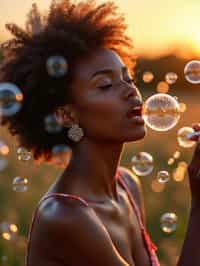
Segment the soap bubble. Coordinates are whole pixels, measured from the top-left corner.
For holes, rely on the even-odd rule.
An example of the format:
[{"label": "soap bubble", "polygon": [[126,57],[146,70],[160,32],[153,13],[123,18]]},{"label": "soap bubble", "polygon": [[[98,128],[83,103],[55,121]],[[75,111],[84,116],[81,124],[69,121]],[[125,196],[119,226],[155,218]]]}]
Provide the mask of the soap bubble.
[{"label": "soap bubble", "polygon": [[173,155],[174,160],[175,159],[178,159],[180,157],[181,153],[180,151],[175,151]]},{"label": "soap bubble", "polygon": [[177,101],[172,96],[165,94],[160,93],[152,96],[147,99],[143,106],[143,117],[146,124],[151,128],[157,131],[166,131],[174,127],[178,122],[180,118],[179,105]]},{"label": "soap bubble", "polygon": [[144,82],[146,83],[150,83],[154,78],[154,76],[152,72],[147,71],[143,73],[143,77],[142,77]]},{"label": "soap bubble", "polygon": [[68,67],[66,59],[62,56],[53,56],[49,57],[46,63],[46,66],[48,74],[53,77],[57,78],[62,77],[66,74]]},{"label": "soap bubble", "polygon": [[182,114],[183,113],[186,111],[187,107],[187,105],[185,103],[181,102],[179,104],[179,110]]},{"label": "soap bubble", "polygon": [[157,92],[160,93],[167,93],[169,91],[169,87],[168,83],[167,83],[163,81],[162,81],[158,83],[156,89]]},{"label": "soap bubble", "polygon": [[172,165],[175,161],[174,158],[169,158],[168,161],[168,165]]},{"label": "soap bubble", "polygon": [[136,174],[140,176],[144,176],[149,175],[152,171],[154,167],[153,162],[153,158],[149,153],[143,152],[139,152],[139,153],[132,157],[131,161],[132,163],[132,169],[135,173]]},{"label": "soap bubble", "polygon": [[172,84],[173,84],[177,81],[178,77],[178,75],[177,74],[173,72],[170,72],[166,74],[165,77],[166,82],[171,85]]},{"label": "soap bubble", "polygon": [[194,132],[193,128],[189,127],[182,127],[184,128],[180,128],[177,133],[177,138],[178,142],[181,147],[188,148],[193,147],[196,143],[196,142],[189,139],[188,139],[187,135]]},{"label": "soap bubble", "polygon": [[0,142],[0,154],[3,155],[8,155],[9,151],[9,147],[8,146],[5,142],[1,141]]},{"label": "soap bubble", "polygon": [[13,184],[13,191],[19,192],[23,192],[27,191],[28,188],[27,183],[28,185],[28,180],[27,178],[23,178],[18,176],[14,178],[13,181],[12,186]]},{"label": "soap bubble", "polygon": [[63,128],[63,127],[58,121],[56,118],[56,117],[57,116],[53,115],[50,114],[46,116],[44,120],[45,125],[45,129],[48,133],[52,134],[61,132]]},{"label": "soap bubble", "polygon": [[177,219],[178,219],[176,214],[174,213],[166,213],[162,215],[160,219],[160,226],[162,230],[165,233],[169,233],[167,234],[174,232],[176,230],[177,226]]},{"label": "soap bubble", "polygon": [[31,152],[29,151],[24,147],[19,147],[17,150],[18,160],[23,161],[27,161],[31,159]]},{"label": "soap bubble", "polygon": [[5,116],[11,116],[18,112],[20,109],[22,105],[23,95],[20,89],[15,85],[11,83],[7,82],[2,82],[4,83],[0,83],[0,115]]},{"label": "soap bubble", "polygon": [[11,223],[6,222],[2,222],[1,224],[0,222],[0,229],[1,235],[4,240],[15,240],[18,234],[18,229],[16,225]]},{"label": "soap bubble", "polygon": [[191,60],[193,61],[188,62],[185,67],[184,70],[185,77],[187,81],[193,84],[199,84],[200,82],[200,61],[196,60]]},{"label": "soap bubble", "polygon": [[159,183],[166,183],[170,180],[170,176],[168,172],[169,171],[163,170],[161,171],[159,171],[157,175],[157,176]]}]

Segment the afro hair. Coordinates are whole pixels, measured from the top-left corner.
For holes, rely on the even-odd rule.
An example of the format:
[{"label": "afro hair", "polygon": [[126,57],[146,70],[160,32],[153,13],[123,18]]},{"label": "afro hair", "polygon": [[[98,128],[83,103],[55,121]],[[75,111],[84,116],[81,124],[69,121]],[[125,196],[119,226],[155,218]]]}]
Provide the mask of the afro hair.
[{"label": "afro hair", "polygon": [[[16,135],[20,145],[33,152],[34,160],[50,162],[52,157],[52,149],[55,145],[64,143],[73,149],[74,143],[66,138],[68,128],[63,128],[58,134],[50,134],[44,130],[44,119],[47,115],[52,114],[57,107],[70,103],[70,83],[73,77],[73,70],[77,59],[85,55],[94,48],[108,48],[113,50],[118,53],[128,67],[131,74],[134,75],[135,58],[133,42],[131,38],[127,36],[125,32],[127,28],[123,13],[118,13],[118,8],[114,3],[110,1],[97,5],[96,0],[81,1],[75,4],[75,1],[67,0],[57,1],[53,0],[50,5],[48,12],[42,14],[38,9],[37,5],[33,4],[31,9],[27,15],[26,29],[23,29],[13,23],[9,23],[4,26],[15,36],[1,45],[4,54],[4,58],[0,68],[0,82],[9,82],[18,86],[23,94],[23,100],[21,109],[15,114],[11,116],[4,117],[0,120],[2,126],[6,125],[12,135]],[[46,66],[47,59],[53,55],[59,55],[65,58],[69,68],[66,75],[59,78],[54,78],[47,73]]]}]

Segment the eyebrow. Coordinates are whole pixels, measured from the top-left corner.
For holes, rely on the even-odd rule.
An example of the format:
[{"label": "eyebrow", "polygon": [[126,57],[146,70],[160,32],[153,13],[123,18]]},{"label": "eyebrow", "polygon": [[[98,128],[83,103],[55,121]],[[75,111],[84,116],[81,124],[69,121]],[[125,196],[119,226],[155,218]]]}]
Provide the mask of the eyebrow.
[{"label": "eyebrow", "polygon": [[[91,79],[95,77],[96,75],[103,74],[111,74],[115,71],[111,69],[105,69],[97,71],[94,73],[93,74],[91,77]],[[128,71],[127,67],[123,66],[121,69],[123,73],[126,71]]]}]

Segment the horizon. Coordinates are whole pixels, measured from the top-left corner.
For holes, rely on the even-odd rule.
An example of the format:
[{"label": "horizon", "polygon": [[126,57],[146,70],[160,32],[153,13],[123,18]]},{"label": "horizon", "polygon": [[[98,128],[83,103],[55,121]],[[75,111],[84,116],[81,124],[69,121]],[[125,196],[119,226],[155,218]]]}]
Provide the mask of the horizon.
[{"label": "horizon", "polygon": [[[144,55],[148,57],[152,57],[172,53],[179,54],[184,57],[189,57],[193,56],[200,57],[200,32],[198,28],[200,24],[200,17],[198,13],[200,9],[200,1],[196,0],[193,0],[189,2],[185,0],[177,0],[174,2],[171,0],[165,1],[164,3],[158,0],[143,0],[142,2],[130,0],[117,0],[113,1],[119,6],[119,11],[124,13],[127,26],[127,33],[134,41],[135,50],[138,56]],[[28,13],[31,7],[32,3],[36,3],[40,11],[48,11],[51,0],[39,0],[35,1],[27,0],[18,0],[11,4],[11,0],[1,0],[0,7],[0,43],[6,41],[13,36],[5,29],[5,23],[13,22],[24,28],[27,13]],[[97,0],[97,3],[107,2],[102,0]]]}]

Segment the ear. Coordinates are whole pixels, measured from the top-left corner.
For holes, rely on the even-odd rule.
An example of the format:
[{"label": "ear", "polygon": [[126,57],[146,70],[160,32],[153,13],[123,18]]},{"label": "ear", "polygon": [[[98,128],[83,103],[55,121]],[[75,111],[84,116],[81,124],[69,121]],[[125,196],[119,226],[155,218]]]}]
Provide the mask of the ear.
[{"label": "ear", "polygon": [[71,105],[66,105],[64,106],[58,107],[54,112],[55,117],[58,122],[59,123],[65,127],[69,127],[69,128],[76,122],[75,119],[75,114],[71,107],[69,106]]}]

